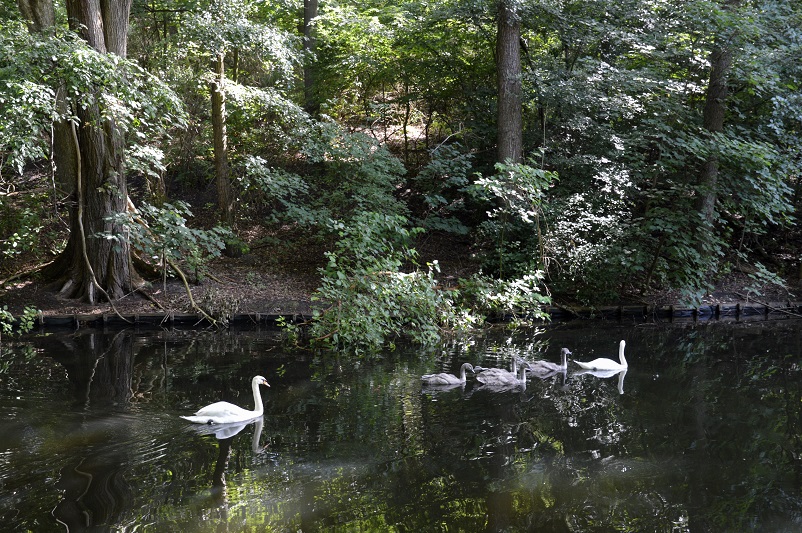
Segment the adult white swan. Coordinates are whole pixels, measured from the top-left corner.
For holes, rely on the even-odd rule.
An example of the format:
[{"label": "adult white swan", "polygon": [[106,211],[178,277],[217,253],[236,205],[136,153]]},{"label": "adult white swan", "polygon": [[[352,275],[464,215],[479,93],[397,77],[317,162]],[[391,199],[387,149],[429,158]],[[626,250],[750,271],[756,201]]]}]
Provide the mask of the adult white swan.
[{"label": "adult white swan", "polygon": [[575,363],[585,370],[596,370],[598,371],[613,370],[617,371],[629,368],[624,355],[625,347],[625,340],[621,340],[619,346],[619,357],[620,363],[608,358],[598,358],[588,362],[583,362],[575,361]]},{"label": "adult white swan", "polygon": [[466,371],[474,372],[473,366],[469,363],[464,363],[461,367],[459,377],[455,375],[447,373],[428,374],[421,376],[422,384],[428,386],[445,386],[458,385],[466,383]]},{"label": "adult white swan", "polygon": [[255,406],[254,410],[250,411],[233,404],[223,401],[217,402],[206,406],[197,411],[193,416],[182,416],[180,417],[194,423],[207,424],[227,424],[247,421],[263,415],[263,404],[259,389],[259,385],[270,386],[264,377],[260,376],[255,376],[252,380],[252,388]]},{"label": "adult white swan", "polygon": [[548,361],[540,360],[528,363],[528,370],[529,372],[539,376],[547,376],[557,372],[564,372],[567,368],[567,359],[569,355],[572,355],[570,351],[566,348],[561,348],[561,363],[559,364],[553,363]]}]

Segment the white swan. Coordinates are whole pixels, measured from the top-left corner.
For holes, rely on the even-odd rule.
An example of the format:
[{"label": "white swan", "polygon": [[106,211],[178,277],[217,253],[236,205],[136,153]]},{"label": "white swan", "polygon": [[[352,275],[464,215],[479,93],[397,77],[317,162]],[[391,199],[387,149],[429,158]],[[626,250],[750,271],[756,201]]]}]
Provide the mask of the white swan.
[{"label": "white swan", "polygon": [[612,370],[618,371],[629,368],[624,355],[626,341],[621,339],[619,347],[619,356],[620,364],[611,359],[607,358],[598,358],[588,362],[583,362],[575,361],[575,363],[585,370],[595,370],[599,371]]},{"label": "white swan", "polygon": [[428,374],[421,376],[422,384],[428,386],[447,386],[463,384],[466,382],[466,371],[474,372],[473,366],[469,363],[464,363],[461,368],[459,377],[448,373]]},{"label": "white swan", "polygon": [[261,396],[259,390],[259,385],[263,385],[270,386],[264,377],[260,376],[255,376],[252,380],[252,387],[255,406],[254,410],[250,411],[230,403],[222,401],[211,404],[204,407],[199,410],[192,416],[182,416],[180,417],[194,423],[207,424],[227,424],[247,421],[262,416],[264,410]]},{"label": "white swan", "polygon": [[567,370],[567,359],[569,355],[572,355],[570,351],[566,348],[562,348],[561,353],[561,364],[552,363],[548,361],[540,360],[528,363],[528,371],[539,376],[552,374],[556,372],[561,372]]}]

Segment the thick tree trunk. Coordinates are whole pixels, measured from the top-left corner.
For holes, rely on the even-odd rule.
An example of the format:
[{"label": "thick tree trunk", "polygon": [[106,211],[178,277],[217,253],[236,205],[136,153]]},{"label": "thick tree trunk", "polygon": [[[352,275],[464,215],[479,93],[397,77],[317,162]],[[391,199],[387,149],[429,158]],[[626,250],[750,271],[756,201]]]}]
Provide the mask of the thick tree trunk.
[{"label": "thick tree trunk", "polygon": [[[731,52],[727,49],[717,47],[710,54],[711,70],[709,83],[706,94],[705,106],[703,112],[703,127],[710,132],[722,132],[724,128],[725,107],[727,96],[727,79],[732,60]],[[696,207],[701,219],[697,247],[700,253],[706,255],[709,251],[715,216],[719,168],[719,161],[717,155],[711,155],[703,165],[698,181]]]},{"label": "thick tree trunk", "polygon": [[55,13],[52,0],[18,0],[18,6],[21,13],[28,23],[29,30],[33,33],[37,33],[53,27],[55,23]]},{"label": "thick tree trunk", "polygon": [[[67,246],[60,256],[44,273],[58,282],[62,294],[95,303],[105,297],[116,299],[131,291],[138,280],[131,266],[129,245],[122,239],[116,242],[96,236],[101,233],[124,235],[124,228],[107,220],[114,214],[125,212],[127,205],[127,187],[124,165],[124,138],[113,119],[105,118],[97,103],[76,109],[79,125],[70,126],[71,148],[75,156],[75,174],[73,178],[73,205],[70,210],[70,234]],[[125,55],[130,1],[68,0],[67,5],[70,24],[98,52]]]},{"label": "thick tree trunk", "polygon": [[303,72],[304,80],[304,106],[307,112],[311,114],[316,114],[319,110],[319,103],[316,98],[314,89],[315,81],[315,74],[312,57],[316,48],[316,37],[312,21],[318,14],[319,4],[319,0],[304,0],[303,43],[303,48],[306,53]]},{"label": "thick tree trunk", "polygon": [[497,43],[496,53],[497,57],[498,105],[497,121],[498,134],[498,162],[520,163],[523,158],[522,121],[522,101],[520,47],[520,20],[511,3],[507,0],[501,0],[499,4]]}]

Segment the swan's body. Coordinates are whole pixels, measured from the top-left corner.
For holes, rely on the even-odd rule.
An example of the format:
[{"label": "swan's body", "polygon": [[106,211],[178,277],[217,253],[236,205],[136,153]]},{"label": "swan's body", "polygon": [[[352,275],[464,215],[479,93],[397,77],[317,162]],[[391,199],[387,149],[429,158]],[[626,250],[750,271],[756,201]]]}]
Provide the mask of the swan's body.
[{"label": "swan's body", "polygon": [[514,365],[518,371],[518,374],[501,369],[495,368],[487,369],[477,374],[477,381],[487,388],[501,388],[526,387],[526,373],[527,369],[526,365],[522,365],[519,369]]},{"label": "swan's body", "polygon": [[[474,367],[474,371],[477,377],[477,381],[483,383],[487,380],[508,380],[517,379],[518,371],[518,357],[515,355],[512,359],[512,371],[499,368],[485,368],[478,365]],[[480,376],[485,376],[481,378]]]},{"label": "swan's body", "polygon": [[567,370],[567,357],[572,353],[566,348],[562,348],[561,353],[561,364],[552,363],[548,361],[540,360],[528,363],[528,371],[539,376],[543,375],[546,376],[557,372],[561,372]]},{"label": "swan's body", "polygon": [[464,384],[466,381],[466,371],[474,372],[473,366],[469,363],[465,363],[461,366],[460,375],[458,376],[447,373],[429,374],[423,375],[421,378],[422,384],[428,386],[447,386]]},{"label": "swan's body", "polygon": [[261,376],[255,376],[252,380],[252,388],[254,399],[255,408],[251,411],[225,401],[217,402],[206,406],[197,411],[193,416],[184,416],[180,417],[194,423],[207,424],[228,424],[248,421],[263,415],[263,405],[261,396],[259,390],[259,385],[264,385],[269,386],[265,378]]},{"label": "swan's body", "polygon": [[607,371],[620,371],[628,368],[628,365],[624,355],[625,345],[625,340],[621,340],[619,347],[619,358],[620,362],[615,362],[614,360],[607,358],[598,358],[589,362],[583,362],[575,361],[577,365],[586,370]]}]

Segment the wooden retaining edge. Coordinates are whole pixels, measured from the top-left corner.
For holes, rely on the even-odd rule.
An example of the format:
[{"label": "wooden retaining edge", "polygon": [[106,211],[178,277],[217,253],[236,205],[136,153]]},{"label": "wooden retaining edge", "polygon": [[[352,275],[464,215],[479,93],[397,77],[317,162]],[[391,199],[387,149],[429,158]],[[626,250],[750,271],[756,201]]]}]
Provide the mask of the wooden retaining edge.
[{"label": "wooden retaining edge", "polygon": [[691,308],[675,306],[651,306],[647,305],[629,306],[624,305],[595,308],[575,308],[570,310],[562,308],[549,308],[548,313],[552,320],[576,318],[611,320],[627,320],[631,319],[643,321],[654,320],[683,321],[714,321],[743,320],[762,318],[770,319],[787,318],[802,318],[802,302],[788,302],[742,303],[736,303],[714,304]]},{"label": "wooden retaining edge", "polygon": [[[552,321],[580,319],[648,322],[653,321],[684,322],[729,321],[743,321],[765,319],[802,318],[802,302],[770,302],[763,304],[740,303],[707,305],[694,308],[672,306],[625,305],[594,308],[578,308],[570,309],[549,307],[546,311]],[[37,315],[36,329],[67,328],[71,329],[107,327],[150,327],[154,328],[191,327],[208,328],[212,325],[200,315],[184,313],[147,313],[124,316],[124,320],[112,312],[103,314]],[[277,326],[280,321],[298,324],[309,319],[309,315],[265,313],[235,314],[229,322],[229,326]],[[501,320],[512,320],[510,315]]]},{"label": "wooden retaining edge", "polygon": [[[213,326],[208,320],[200,315],[185,313],[150,313],[119,316],[113,313],[104,313],[100,314],[37,315],[36,324],[37,329],[64,328],[73,329],[107,327],[152,327],[156,328],[189,327],[207,328]],[[228,325],[261,325],[276,326],[281,320],[290,323],[299,323],[308,318],[295,314],[281,314],[254,313],[234,315]]]}]

